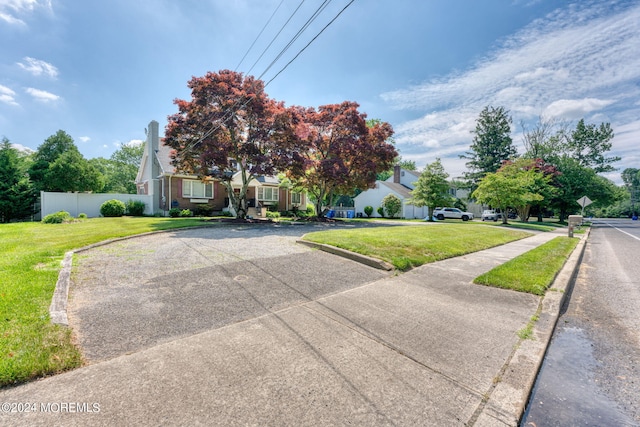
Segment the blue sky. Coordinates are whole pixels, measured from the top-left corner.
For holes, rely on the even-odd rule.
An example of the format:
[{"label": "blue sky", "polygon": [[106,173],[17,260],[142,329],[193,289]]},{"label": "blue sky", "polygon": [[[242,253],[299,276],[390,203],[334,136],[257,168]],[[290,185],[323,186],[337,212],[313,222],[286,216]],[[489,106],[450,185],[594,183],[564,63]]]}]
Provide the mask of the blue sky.
[{"label": "blue sky", "polygon": [[[60,128],[70,134],[86,158],[109,157],[121,144],[144,139],[145,125],[154,118],[164,127],[167,115],[177,112],[173,99],[190,97],[186,82],[211,70],[234,69],[270,81],[266,89],[268,95],[289,105],[316,106],[349,100],[358,102],[367,116],[390,122],[394,126],[396,144],[403,158],[415,161],[420,169],[439,156],[451,177],[459,176],[466,169],[459,155],[468,150],[476,120],[484,105],[504,106],[512,114],[514,143],[521,145],[521,120],[531,124],[540,116],[575,122],[583,117],[589,123],[610,122],[615,132],[612,154],[623,157],[616,168],[640,167],[640,1],[481,0],[343,0],[185,0],[0,0],[0,133],[16,145],[35,149]],[[282,50],[322,4],[326,6],[292,45],[279,57]],[[286,66],[346,5],[350,5],[290,65]],[[619,172],[606,175],[620,185]]]}]

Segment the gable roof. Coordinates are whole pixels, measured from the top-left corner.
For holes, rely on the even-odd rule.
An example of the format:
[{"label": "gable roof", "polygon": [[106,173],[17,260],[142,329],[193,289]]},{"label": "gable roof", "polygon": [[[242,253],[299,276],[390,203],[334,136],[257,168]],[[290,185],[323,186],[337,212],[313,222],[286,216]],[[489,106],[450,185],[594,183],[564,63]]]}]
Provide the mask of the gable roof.
[{"label": "gable roof", "polygon": [[406,199],[411,198],[410,189],[404,185],[397,183],[385,181],[378,181],[379,184],[387,187],[391,190],[400,195],[402,199]]}]

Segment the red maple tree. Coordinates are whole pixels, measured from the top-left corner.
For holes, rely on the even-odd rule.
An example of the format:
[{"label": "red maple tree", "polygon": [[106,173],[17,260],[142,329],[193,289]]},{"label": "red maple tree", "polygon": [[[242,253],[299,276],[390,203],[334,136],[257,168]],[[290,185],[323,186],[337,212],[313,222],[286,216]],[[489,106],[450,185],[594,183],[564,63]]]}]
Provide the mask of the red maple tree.
[{"label": "red maple tree", "polygon": [[[298,139],[294,131],[294,120],[298,117],[293,110],[286,109],[283,103],[270,99],[264,91],[264,83],[260,80],[229,70],[223,70],[217,73],[211,71],[202,77],[193,77],[188,83],[191,93],[191,101],[175,99],[179,112],[169,116],[165,132],[165,144],[173,148],[172,159],[178,170],[195,174],[203,178],[208,177],[218,178],[226,187],[231,206],[238,218],[245,218],[247,211],[247,189],[251,180],[261,175],[272,175],[285,168],[291,160]],[[234,188],[233,181],[239,174],[240,188]]]},{"label": "red maple tree", "polygon": [[297,185],[305,189],[315,198],[316,212],[319,217],[323,216],[323,204],[331,199],[332,194],[352,194],[356,188],[362,190],[372,187],[376,180],[376,174],[387,170],[392,166],[397,154],[395,147],[387,141],[393,134],[392,126],[385,122],[375,121],[371,127],[367,127],[366,114],[358,112],[359,105],[354,102],[346,101],[341,103],[321,106],[317,109],[296,107],[296,113],[303,118],[297,122],[296,132],[301,141],[300,149],[295,153],[294,162],[287,170],[287,176]]}]

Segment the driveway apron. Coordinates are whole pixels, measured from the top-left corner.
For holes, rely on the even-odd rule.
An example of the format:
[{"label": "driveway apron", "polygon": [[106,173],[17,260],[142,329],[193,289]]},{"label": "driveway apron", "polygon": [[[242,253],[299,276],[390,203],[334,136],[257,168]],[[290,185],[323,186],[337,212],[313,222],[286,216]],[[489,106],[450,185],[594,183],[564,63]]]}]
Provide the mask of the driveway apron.
[{"label": "driveway apron", "polygon": [[270,226],[204,228],[157,234],[117,242],[78,254],[76,258],[69,307],[69,320],[87,359],[94,362],[133,352],[168,341],[260,316],[376,280],[389,274],[295,243],[296,238],[312,230],[305,226],[274,227]]}]

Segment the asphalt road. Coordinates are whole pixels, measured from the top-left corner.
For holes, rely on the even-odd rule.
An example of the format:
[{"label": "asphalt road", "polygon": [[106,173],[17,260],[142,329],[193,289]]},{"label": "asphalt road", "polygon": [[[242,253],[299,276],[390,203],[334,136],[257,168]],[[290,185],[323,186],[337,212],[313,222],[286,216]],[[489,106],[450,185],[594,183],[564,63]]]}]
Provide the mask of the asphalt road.
[{"label": "asphalt road", "polygon": [[560,318],[531,397],[529,408],[522,422],[524,426],[640,426],[640,314],[640,222],[628,220],[596,220],[593,225],[582,263],[564,313]]}]

